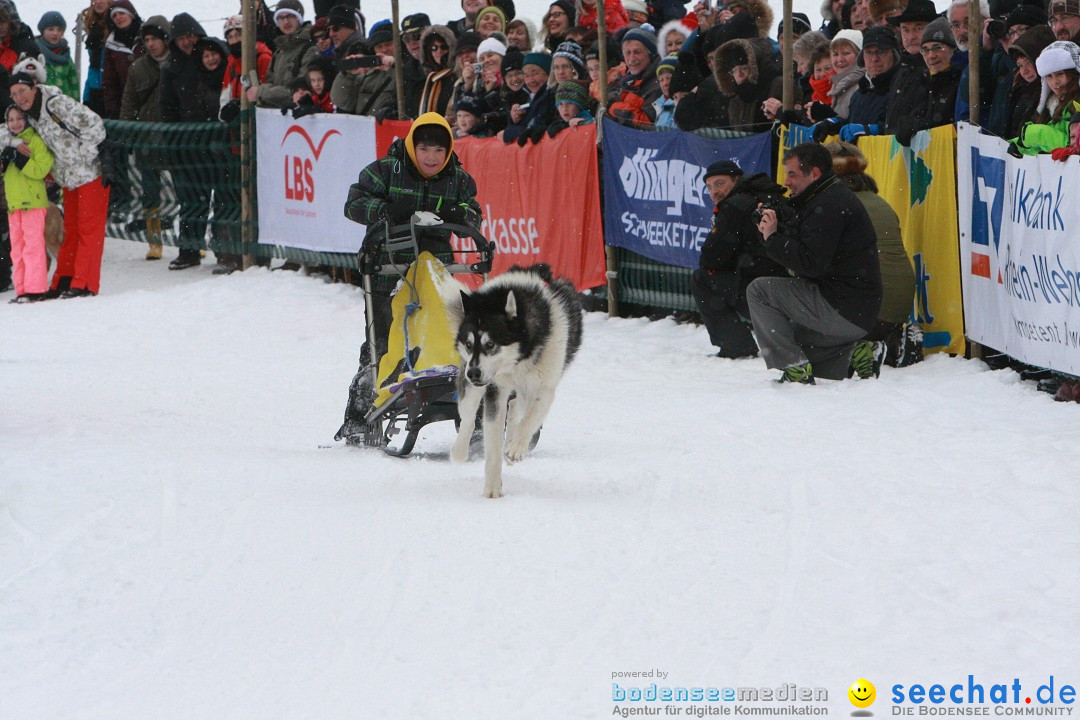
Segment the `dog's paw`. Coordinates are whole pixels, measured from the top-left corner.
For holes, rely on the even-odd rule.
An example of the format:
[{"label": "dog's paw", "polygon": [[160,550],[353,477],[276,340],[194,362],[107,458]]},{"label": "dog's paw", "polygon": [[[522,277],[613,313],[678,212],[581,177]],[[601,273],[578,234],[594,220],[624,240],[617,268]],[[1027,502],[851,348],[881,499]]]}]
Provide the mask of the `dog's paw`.
[{"label": "dog's paw", "polygon": [[469,444],[467,439],[463,442],[460,437],[454,442],[450,452],[450,458],[452,462],[459,463],[464,463],[468,460],[469,452]]},{"label": "dog's paw", "polygon": [[498,486],[486,485],[484,491],[484,498],[488,498],[495,499],[503,496],[501,485],[501,482]]},{"label": "dog's paw", "polygon": [[528,439],[523,441],[516,437],[507,442],[505,454],[506,460],[511,463],[517,462],[523,460],[529,449],[529,444]]}]

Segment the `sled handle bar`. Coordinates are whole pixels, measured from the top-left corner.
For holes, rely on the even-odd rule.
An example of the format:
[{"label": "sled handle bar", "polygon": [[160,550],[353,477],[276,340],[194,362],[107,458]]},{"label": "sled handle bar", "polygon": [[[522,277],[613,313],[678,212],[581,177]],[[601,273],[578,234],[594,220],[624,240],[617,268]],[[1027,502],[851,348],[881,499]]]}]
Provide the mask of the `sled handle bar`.
[{"label": "sled handle bar", "polygon": [[[446,269],[453,274],[472,273],[486,273],[490,271],[495,250],[495,244],[487,240],[476,227],[446,222],[429,225],[417,225],[412,222],[391,226],[388,220],[384,220],[370,226],[358,256],[358,265],[363,274],[401,274],[412,261],[394,263],[395,253],[406,253],[413,258],[419,255],[419,243],[416,232],[427,230],[439,230],[451,232],[459,237],[472,239],[475,248],[453,251],[457,254],[474,253],[480,255],[478,263],[453,263],[446,265]],[[390,263],[379,263],[379,249],[385,249]]]}]

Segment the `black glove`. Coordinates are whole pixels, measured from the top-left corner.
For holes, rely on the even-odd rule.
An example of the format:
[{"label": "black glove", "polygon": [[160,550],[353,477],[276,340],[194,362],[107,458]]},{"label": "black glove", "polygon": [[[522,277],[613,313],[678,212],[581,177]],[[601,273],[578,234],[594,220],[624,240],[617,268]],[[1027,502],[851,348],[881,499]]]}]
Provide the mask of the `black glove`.
[{"label": "black glove", "polygon": [[392,105],[386,105],[375,112],[375,118],[378,123],[381,123],[386,120],[393,120],[397,119],[397,113],[396,108]]},{"label": "black glove", "polygon": [[[1023,158],[1024,156],[1020,149],[1016,143],[1009,143],[1007,147],[1007,153],[1012,156],[1016,158]],[[0,160],[1,162],[4,156],[0,155]]]},{"label": "black glove", "polygon": [[560,132],[568,128],[570,123],[561,120],[552,123],[548,128],[546,132],[549,137],[554,138]]},{"label": "black glove", "polygon": [[300,102],[292,111],[292,116],[295,120],[311,114],[315,114],[321,112],[320,108],[316,105],[311,103],[306,103]]},{"label": "black glove", "polygon": [[30,160],[30,157],[16,151],[14,154],[15,156],[13,160],[14,163],[19,170],[22,170]]},{"label": "black glove", "polygon": [[442,220],[447,223],[470,226],[468,214],[465,208],[459,205],[452,205],[439,211],[439,215]]},{"label": "black glove", "polygon": [[537,144],[544,137],[546,129],[541,125],[537,124],[535,127],[531,128],[528,132],[529,139],[533,144]]},{"label": "black glove", "polygon": [[814,141],[820,143],[824,142],[829,135],[837,134],[842,124],[842,119],[838,117],[835,117],[816,123],[812,127],[812,136]]},{"label": "black glove", "polygon": [[392,202],[387,203],[384,209],[384,215],[391,223],[395,225],[407,223],[411,217],[415,209],[414,201],[410,199],[400,199]]},{"label": "black glove", "polygon": [[527,130],[523,130],[516,140],[516,144],[520,147],[524,147],[529,139],[529,131]]},{"label": "black glove", "polygon": [[3,169],[6,169],[8,165],[15,160],[18,153],[15,148],[11,146],[6,146],[0,153],[0,165],[2,165]]},{"label": "black glove", "polygon": [[229,123],[233,121],[239,116],[240,110],[240,99],[233,99],[220,108],[219,113],[219,120],[226,123]]}]

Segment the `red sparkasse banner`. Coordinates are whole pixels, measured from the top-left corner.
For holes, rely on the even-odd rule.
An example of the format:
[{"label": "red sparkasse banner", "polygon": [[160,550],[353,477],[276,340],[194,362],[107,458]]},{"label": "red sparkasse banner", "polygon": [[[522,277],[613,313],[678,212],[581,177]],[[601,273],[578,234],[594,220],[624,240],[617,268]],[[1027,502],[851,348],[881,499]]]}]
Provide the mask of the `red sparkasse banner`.
[{"label": "red sparkasse banner", "polygon": [[376,158],[384,158],[390,147],[397,138],[405,138],[411,127],[413,121],[405,120],[384,120],[380,122],[376,122],[376,130],[375,134],[376,144]]},{"label": "red sparkasse banner", "polygon": [[542,261],[550,266],[555,276],[568,278],[579,291],[605,284],[605,263],[596,148],[596,128],[595,124],[566,129],[553,138],[545,136],[541,142],[520,147],[515,143],[507,145],[497,138],[455,140],[455,149],[464,167],[476,181],[484,221],[482,232],[497,248],[492,274],[499,274],[514,265],[528,265]]}]

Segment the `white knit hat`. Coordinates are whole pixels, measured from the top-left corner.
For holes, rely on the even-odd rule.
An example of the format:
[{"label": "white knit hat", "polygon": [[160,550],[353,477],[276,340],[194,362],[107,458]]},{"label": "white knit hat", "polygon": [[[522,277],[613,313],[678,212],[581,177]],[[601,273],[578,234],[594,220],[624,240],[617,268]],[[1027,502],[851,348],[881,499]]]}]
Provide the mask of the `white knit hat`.
[{"label": "white knit hat", "polygon": [[846,41],[854,45],[857,51],[861,52],[862,48],[863,36],[861,31],[852,29],[839,30],[832,39],[830,46],[835,44],[839,41]]},{"label": "white knit hat", "polygon": [[507,50],[507,46],[494,37],[488,37],[480,43],[477,49],[477,57],[479,58],[486,53],[493,52],[500,56],[505,56]]},{"label": "white knit hat", "polygon": [[1046,106],[1051,92],[1045,77],[1053,73],[1069,70],[1080,72],[1080,47],[1069,41],[1055,41],[1046,47],[1039,55],[1036,61],[1036,68],[1042,80],[1042,91],[1037,111],[1041,113]]}]

